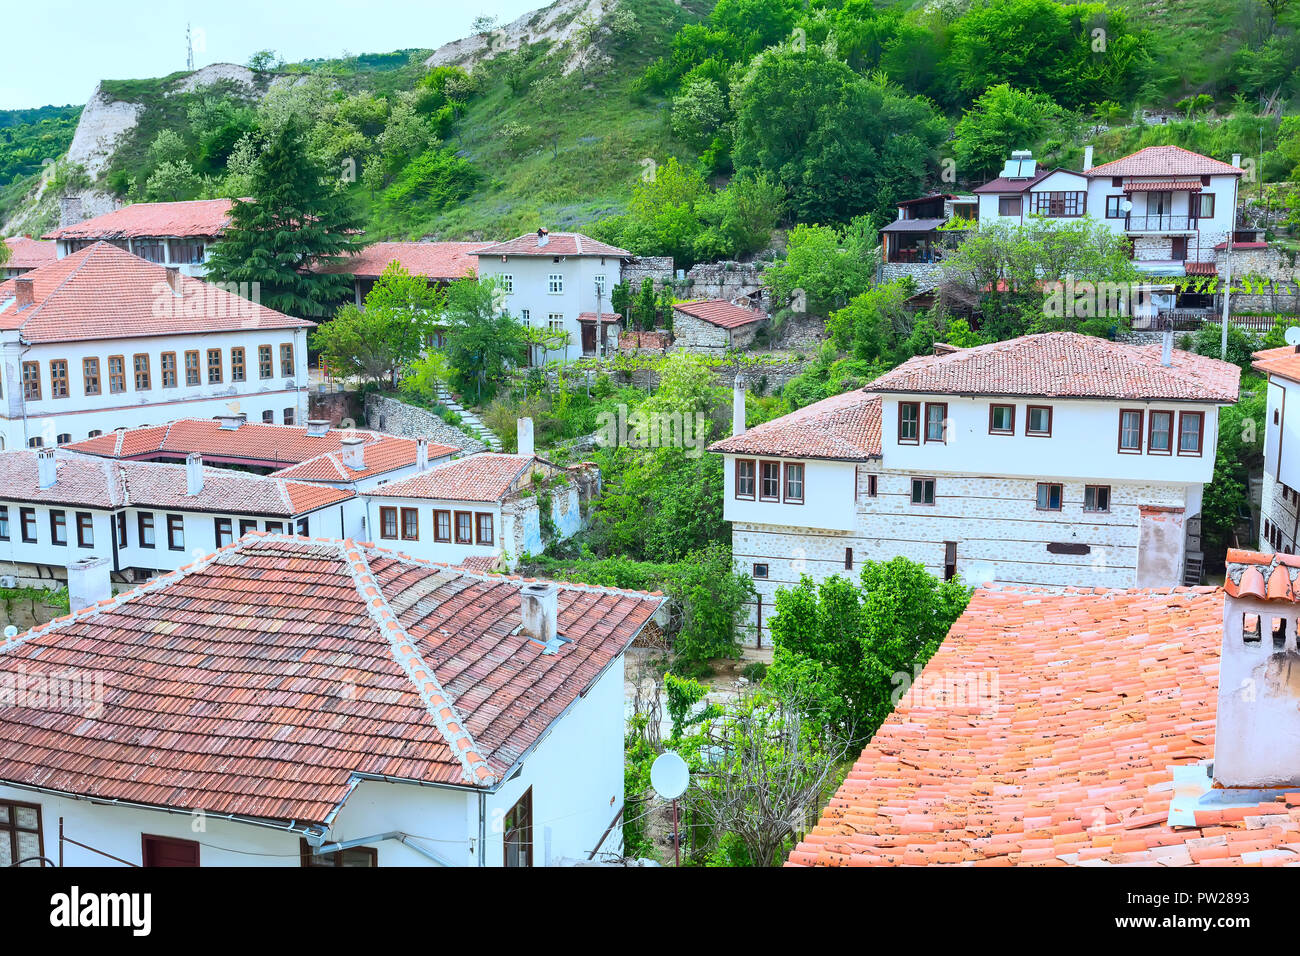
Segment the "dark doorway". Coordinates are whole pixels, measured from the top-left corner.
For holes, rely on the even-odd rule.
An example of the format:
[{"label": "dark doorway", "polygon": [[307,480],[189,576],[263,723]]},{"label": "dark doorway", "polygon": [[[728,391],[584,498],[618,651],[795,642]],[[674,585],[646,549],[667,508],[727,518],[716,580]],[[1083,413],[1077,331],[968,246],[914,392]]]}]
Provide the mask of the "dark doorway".
[{"label": "dark doorway", "polygon": [[199,849],[198,842],[156,836],[142,835],[143,847],[143,865],[147,867],[199,867]]}]

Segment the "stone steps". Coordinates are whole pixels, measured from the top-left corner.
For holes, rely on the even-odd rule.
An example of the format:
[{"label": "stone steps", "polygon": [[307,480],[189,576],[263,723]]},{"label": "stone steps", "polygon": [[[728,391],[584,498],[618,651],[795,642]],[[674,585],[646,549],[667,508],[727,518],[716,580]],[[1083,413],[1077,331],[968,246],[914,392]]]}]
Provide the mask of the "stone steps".
[{"label": "stone steps", "polygon": [[443,385],[438,385],[435,394],[440,404],[461,417],[462,428],[482,441],[492,451],[500,453],[503,449],[503,444],[499,436],[486,426],[476,414],[468,409],[459,401],[458,397]]}]

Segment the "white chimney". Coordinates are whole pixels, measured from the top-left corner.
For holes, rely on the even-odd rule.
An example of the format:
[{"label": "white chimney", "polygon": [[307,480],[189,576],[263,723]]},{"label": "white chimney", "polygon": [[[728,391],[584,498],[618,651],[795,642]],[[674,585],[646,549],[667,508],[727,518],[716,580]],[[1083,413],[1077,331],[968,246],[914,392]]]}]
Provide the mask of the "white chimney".
[{"label": "white chimney", "polygon": [[1084,154],[1082,170],[1083,172],[1087,172],[1093,168],[1093,162],[1094,148],[1091,144],[1084,148]]},{"label": "white chimney", "polygon": [[204,475],[203,460],[201,454],[196,452],[188,454],[185,460],[187,487],[187,495],[193,496],[202,492],[204,485]]},{"label": "white chimney", "polygon": [[418,471],[426,470],[428,463],[428,442],[426,438],[421,437],[416,440],[416,467]]},{"label": "white chimney", "polygon": [[240,413],[236,414],[227,414],[215,416],[218,423],[218,427],[223,430],[236,430],[244,424],[247,418],[246,413]]},{"label": "white chimney", "polygon": [[1300,784],[1300,710],[1293,676],[1300,667],[1300,652],[1297,648],[1297,627],[1300,623],[1300,606],[1297,602],[1296,560],[1290,556],[1230,549],[1227,554],[1222,645],[1220,654],[1213,776],[1216,788],[1294,788]]},{"label": "white chimney", "polygon": [[1172,365],[1172,356],[1174,335],[1172,325],[1172,320],[1166,320],[1162,338],[1162,345],[1161,362],[1162,366],[1169,367]]},{"label": "white chimney", "polygon": [[549,232],[547,228],[542,227],[538,229],[537,235],[538,237],[537,246],[542,247],[547,245],[549,241]]},{"label": "white chimney", "polygon": [[307,421],[306,435],[310,437],[320,437],[325,435],[329,432],[331,425],[329,420],[313,419]]},{"label": "white chimney", "polygon": [[1233,153],[1232,155],[1231,166],[1239,168],[1241,167],[1241,153]]},{"label": "white chimney", "polygon": [[57,480],[57,466],[54,448],[42,448],[37,450],[38,480],[39,489],[47,489],[53,487]]},{"label": "white chimney", "polygon": [[364,455],[365,438],[353,435],[342,439],[340,452],[342,461],[345,466],[356,471],[364,470],[365,466]]},{"label": "white chimney", "polygon": [[70,611],[74,612],[111,597],[110,563],[106,557],[84,557],[67,566]]},{"label": "white chimney", "polygon": [[746,414],[745,405],[746,401],[745,388],[739,375],[734,379],[733,392],[733,421],[732,436],[738,436],[746,432]]},{"label": "white chimney", "polygon": [[517,455],[530,458],[535,456],[534,431],[534,422],[529,416],[517,419]]},{"label": "white chimney", "polygon": [[555,584],[547,582],[536,582],[523,585],[521,589],[521,632],[530,639],[545,644],[551,644],[558,636],[558,590]]}]

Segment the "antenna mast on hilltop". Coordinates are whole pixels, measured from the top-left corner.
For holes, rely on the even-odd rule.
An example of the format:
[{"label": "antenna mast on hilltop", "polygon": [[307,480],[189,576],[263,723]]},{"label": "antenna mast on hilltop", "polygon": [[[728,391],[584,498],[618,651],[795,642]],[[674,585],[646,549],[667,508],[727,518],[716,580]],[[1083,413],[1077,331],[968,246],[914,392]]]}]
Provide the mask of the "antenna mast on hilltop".
[{"label": "antenna mast on hilltop", "polygon": [[190,25],[187,21],[186,32],[186,42],[187,52],[186,69],[190,71],[194,70],[194,61],[193,46],[192,42]]}]

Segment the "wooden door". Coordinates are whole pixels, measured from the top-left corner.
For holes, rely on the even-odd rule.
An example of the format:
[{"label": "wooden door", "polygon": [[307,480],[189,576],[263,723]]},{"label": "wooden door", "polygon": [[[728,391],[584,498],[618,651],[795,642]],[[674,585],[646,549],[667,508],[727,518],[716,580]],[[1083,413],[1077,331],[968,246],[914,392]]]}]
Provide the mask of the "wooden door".
[{"label": "wooden door", "polygon": [[592,323],[584,323],[581,330],[582,350],[585,355],[594,355],[596,351],[596,326]]},{"label": "wooden door", "polygon": [[197,842],[157,836],[143,835],[143,865],[147,867],[199,867],[199,846]]}]

